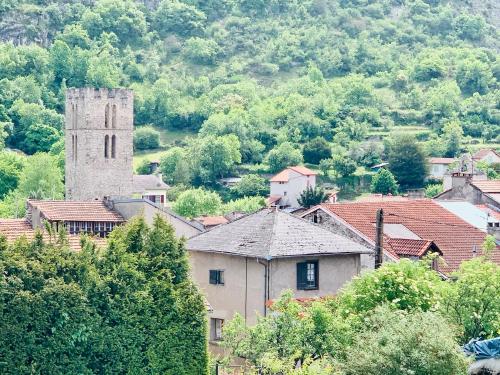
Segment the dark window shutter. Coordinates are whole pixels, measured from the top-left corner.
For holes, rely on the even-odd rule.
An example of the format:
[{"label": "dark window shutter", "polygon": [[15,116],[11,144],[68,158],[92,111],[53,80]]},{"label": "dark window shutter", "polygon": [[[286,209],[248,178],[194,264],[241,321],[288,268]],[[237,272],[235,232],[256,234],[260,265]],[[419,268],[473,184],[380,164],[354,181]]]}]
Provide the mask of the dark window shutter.
[{"label": "dark window shutter", "polygon": [[297,288],[298,290],[302,290],[306,288],[307,286],[307,263],[303,262],[305,263],[297,263]]},{"label": "dark window shutter", "polygon": [[218,274],[217,270],[210,270],[209,273],[209,283],[212,284],[217,284],[217,275],[218,277],[217,272]]}]

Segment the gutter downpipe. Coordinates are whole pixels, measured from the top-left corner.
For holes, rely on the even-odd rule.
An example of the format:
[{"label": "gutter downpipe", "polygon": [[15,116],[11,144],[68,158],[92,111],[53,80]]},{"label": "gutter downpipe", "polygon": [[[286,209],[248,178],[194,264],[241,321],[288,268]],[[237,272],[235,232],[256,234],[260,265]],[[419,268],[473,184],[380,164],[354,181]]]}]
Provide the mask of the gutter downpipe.
[{"label": "gutter downpipe", "polygon": [[269,298],[269,280],[270,278],[269,265],[272,258],[268,256],[265,260],[266,260],[266,263],[262,263],[259,258],[256,259],[259,264],[263,266],[264,266],[265,270],[264,279],[264,316],[267,316],[267,302]]}]

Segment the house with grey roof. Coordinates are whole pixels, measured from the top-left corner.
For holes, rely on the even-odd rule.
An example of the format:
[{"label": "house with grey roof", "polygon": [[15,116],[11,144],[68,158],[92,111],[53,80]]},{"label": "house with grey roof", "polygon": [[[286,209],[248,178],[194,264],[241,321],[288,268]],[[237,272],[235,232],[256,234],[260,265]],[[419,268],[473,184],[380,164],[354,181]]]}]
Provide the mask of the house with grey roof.
[{"label": "house with grey roof", "polygon": [[148,175],[133,175],[132,186],[132,191],[133,195],[139,198],[147,199],[154,203],[159,204],[163,206],[166,204],[166,193],[170,186],[163,182],[161,174],[150,174]]},{"label": "house with grey roof", "polygon": [[220,339],[221,328],[225,320],[232,319],[235,313],[241,314],[249,325],[255,323],[258,314],[266,316],[268,303],[278,298],[284,290],[291,289],[297,298],[315,298],[335,295],[344,284],[360,273],[361,269],[360,258],[361,254],[371,254],[372,250],[343,236],[339,235],[305,220],[277,209],[265,208],[253,214],[247,215],[227,224],[220,225],[207,232],[192,237],[187,242],[190,258],[192,277],[204,293],[211,307],[210,334],[211,342]]}]

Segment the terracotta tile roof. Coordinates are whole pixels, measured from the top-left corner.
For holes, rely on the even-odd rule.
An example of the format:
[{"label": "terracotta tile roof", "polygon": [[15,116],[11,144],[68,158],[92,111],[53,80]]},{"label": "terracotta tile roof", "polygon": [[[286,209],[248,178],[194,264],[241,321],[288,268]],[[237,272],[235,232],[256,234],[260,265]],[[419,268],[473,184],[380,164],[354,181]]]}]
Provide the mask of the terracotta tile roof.
[{"label": "terracotta tile roof", "polygon": [[373,194],[369,194],[369,195],[362,196],[357,199],[356,202],[373,202],[392,201],[407,201],[410,199],[409,198],[405,196],[391,195]]},{"label": "terracotta tile roof", "polygon": [[212,226],[220,225],[221,224],[225,224],[229,222],[230,221],[223,216],[205,216],[203,217],[199,217],[194,220],[196,220],[200,222],[205,226],[211,227]]},{"label": "terracotta tile roof", "polygon": [[496,150],[487,148],[484,148],[479,150],[471,157],[474,159],[481,159],[485,157],[490,152],[492,152],[500,156]]},{"label": "terracotta tile roof", "polygon": [[431,164],[451,164],[458,160],[455,159],[455,158],[433,157],[432,157],[428,159],[428,162]]},{"label": "terracotta tile roof", "polygon": [[289,167],[286,169],[280,172],[274,176],[270,179],[270,182],[288,182],[289,180],[289,175],[290,171],[294,171],[295,172],[305,176],[310,176],[317,175],[317,173],[305,167],[301,166],[295,166],[293,167]]},{"label": "terracotta tile roof", "polygon": [[[443,253],[443,257],[446,263],[441,269],[445,273],[456,270],[462,261],[472,258],[474,248],[480,253],[482,244],[485,238],[486,233],[470,225],[438,204],[428,199],[421,199],[402,202],[374,202],[358,203],[322,204],[322,207],[343,219],[348,224],[373,241],[375,240],[375,223],[376,213],[379,208],[384,209],[384,223],[398,223],[402,224],[421,238],[433,241]],[[500,264],[500,251],[494,251],[493,259]]]},{"label": "terracotta tile roof", "polygon": [[472,185],[476,187],[484,193],[500,193],[500,179],[496,179],[498,180],[475,180],[471,182]]},{"label": "terracotta tile roof", "polygon": [[103,222],[125,222],[124,218],[118,213],[112,210],[105,205],[103,201],[66,201],[60,200],[56,201],[42,200],[29,200],[28,204],[40,210],[44,217],[50,221],[89,221],[94,222],[98,221]]},{"label": "terracotta tile roof", "polygon": [[279,201],[282,197],[278,195],[270,195],[266,200],[266,202],[267,206],[271,206],[275,203]]},{"label": "terracotta tile roof", "polygon": [[[12,243],[24,235],[28,240],[32,240],[34,237],[36,232],[31,225],[26,219],[0,219],[0,234],[6,237],[8,243]],[[70,248],[76,251],[81,250],[81,237],[78,235],[68,235],[68,243]],[[104,246],[107,241],[103,238],[95,237],[91,239],[99,246]],[[50,241],[49,237],[43,229],[42,232],[45,241]]]},{"label": "terracotta tile roof", "polygon": [[415,239],[393,238],[389,238],[387,241],[393,252],[400,256],[411,256],[420,257],[424,255],[430,248],[433,242],[429,240],[418,239],[420,240]]}]

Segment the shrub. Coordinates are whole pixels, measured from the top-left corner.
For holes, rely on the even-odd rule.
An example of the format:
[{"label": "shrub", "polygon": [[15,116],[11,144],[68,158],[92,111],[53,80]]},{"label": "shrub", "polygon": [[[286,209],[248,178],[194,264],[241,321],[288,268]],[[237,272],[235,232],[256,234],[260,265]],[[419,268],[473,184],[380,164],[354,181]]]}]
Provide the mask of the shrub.
[{"label": "shrub", "polygon": [[318,137],[308,142],[304,146],[303,152],[304,162],[314,164],[319,164],[321,160],[331,158],[332,154],[330,145],[323,137]]},{"label": "shrub", "polygon": [[134,148],[137,150],[145,150],[158,148],[160,145],[160,133],[151,126],[144,126],[137,128],[134,132]]},{"label": "shrub", "polygon": [[297,165],[301,163],[303,159],[300,150],[296,149],[292,143],[288,142],[285,142],[272,149],[269,153],[267,159],[269,166],[270,172],[274,173],[279,171],[289,166]]}]

